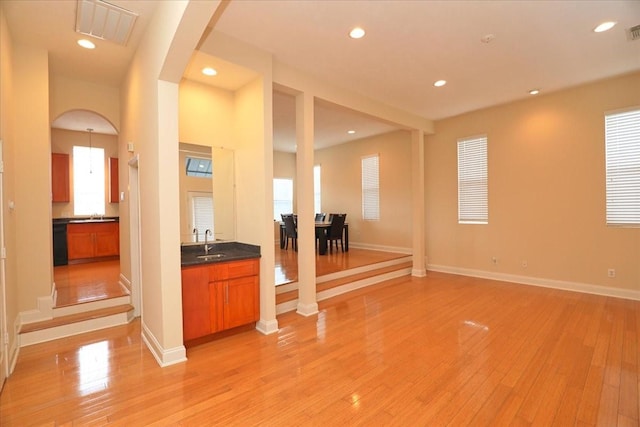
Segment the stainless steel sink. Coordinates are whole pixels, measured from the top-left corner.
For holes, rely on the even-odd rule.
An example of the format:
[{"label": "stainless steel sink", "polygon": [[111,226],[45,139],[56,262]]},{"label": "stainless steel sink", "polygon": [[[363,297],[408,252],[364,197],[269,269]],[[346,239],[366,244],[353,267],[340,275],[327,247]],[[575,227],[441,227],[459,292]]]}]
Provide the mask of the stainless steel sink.
[{"label": "stainless steel sink", "polygon": [[215,254],[210,254],[197,256],[197,259],[206,260],[210,260],[222,258],[226,255],[222,253],[213,253]]}]

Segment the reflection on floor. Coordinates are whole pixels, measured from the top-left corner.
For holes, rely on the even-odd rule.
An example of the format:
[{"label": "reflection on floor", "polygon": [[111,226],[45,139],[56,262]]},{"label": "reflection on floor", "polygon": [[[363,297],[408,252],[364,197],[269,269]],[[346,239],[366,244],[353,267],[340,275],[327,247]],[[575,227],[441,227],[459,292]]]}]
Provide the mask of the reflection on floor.
[{"label": "reflection on floor", "polygon": [[[319,277],[340,271],[400,258],[406,257],[407,254],[360,249],[351,247],[348,252],[343,252],[339,250],[335,250],[331,253],[324,255],[320,255],[316,254],[316,276]],[[276,286],[285,284],[297,281],[298,276],[297,253],[291,249],[280,249],[279,245],[275,246],[275,282]]]},{"label": "reflection on floor", "polygon": [[99,300],[118,297],[128,294],[119,283],[120,268],[119,260],[104,261],[60,266],[54,267],[54,278],[57,292],[56,307],[60,307]]}]

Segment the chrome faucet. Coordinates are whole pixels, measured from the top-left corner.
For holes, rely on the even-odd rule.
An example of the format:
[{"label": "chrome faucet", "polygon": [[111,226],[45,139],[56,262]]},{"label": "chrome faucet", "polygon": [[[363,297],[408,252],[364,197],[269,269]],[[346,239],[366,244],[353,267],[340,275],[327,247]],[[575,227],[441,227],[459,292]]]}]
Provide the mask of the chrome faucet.
[{"label": "chrome faucet", "polygon": [[212,236],[212,231],[209,229],[208,228],[205,232],[205,244],[204,248],[205,250],[205,254],[208,254],[209,250],[211,249],[208,243],[207,235],[208,236]]},{"label": "chrome faucet", "polygon": [[197,228],[193,228],[192,233],[194,236],[195,234],[195,242],[198,243],[198,232]]}]

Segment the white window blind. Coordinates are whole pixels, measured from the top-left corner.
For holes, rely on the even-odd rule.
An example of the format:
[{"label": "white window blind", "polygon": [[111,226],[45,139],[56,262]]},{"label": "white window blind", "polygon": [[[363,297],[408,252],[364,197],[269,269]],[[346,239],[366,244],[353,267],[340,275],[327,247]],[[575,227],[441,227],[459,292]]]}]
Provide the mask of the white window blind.
[{"label": "white window blind", "polygon": [[274,220],[281,221],[281,214],[289,214],[293,213],[293,180],[291,179],[274,178],[273,182],[274,202]]},{"label": "white window blind", "polygon": [[379,155],[373,155],[362,158],[362,214],[364,220],[380,220],[379,203]]},{"label": "white window blind", "polygon": [[457,144],[458,154],[458,219],[459,223],[483,224],[488,224],[488,189],[487,154],[487,136],[478,136],[480,137],[467,138],[458,140]]},{"label": "white window blind", "polygon": [[640,110],[634,110],[605,115],[606,176],[606,223],[613,225],[640,225]]},{"label": "white window blind", "polygon": [[212,235],[207,237],[209,241],[213,240],[214,226],[213,197],[211,193],[191,192],[189,194],[191,200],[192,218],[193,227],[197,230],[197,240],[194,234],[192,238],[196,241],[200,241],[201,242],[205,240],[205,234],[206,230],[211,230]]},{"label": "white window blind", "polygon": [[314,209],[316,213],[322,212],[321,209],[321,166],[317,164],[314,168]]}]

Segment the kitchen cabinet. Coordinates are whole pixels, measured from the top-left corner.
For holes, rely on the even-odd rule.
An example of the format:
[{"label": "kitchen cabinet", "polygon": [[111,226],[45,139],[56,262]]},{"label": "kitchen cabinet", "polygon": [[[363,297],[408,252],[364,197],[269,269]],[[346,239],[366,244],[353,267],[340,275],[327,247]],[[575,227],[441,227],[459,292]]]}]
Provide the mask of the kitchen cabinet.
[{"label": "kitchen cabinet", "polygon": [[223,262],[186,267],[182,267],[183,327],[184,340],[187,341],[254,322],[259,319],[259,259],[246,259],[244,260]]},{"label": "kitchen cabinet", "polygon": [[69,155],[62,153],[52,153],[51,158],[52,166],[51,171],[52,193],[52,202],[56,203],[59,202],[70,202]]},{"label": "kitchen cabinet", "polygon": [[119,203],[119,187],[118,164],[118,158],[109,158],[109,199],[110,203]]},{"label": "kitchen cabinet", "polygon": [[119,226],[118,222],[88,222],[86,223],[69,223],[67,227],[67,235],[68,257],[69,261],[80,260],[88,260],[106,257],[119,256]]}]

